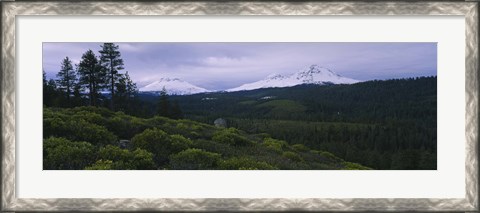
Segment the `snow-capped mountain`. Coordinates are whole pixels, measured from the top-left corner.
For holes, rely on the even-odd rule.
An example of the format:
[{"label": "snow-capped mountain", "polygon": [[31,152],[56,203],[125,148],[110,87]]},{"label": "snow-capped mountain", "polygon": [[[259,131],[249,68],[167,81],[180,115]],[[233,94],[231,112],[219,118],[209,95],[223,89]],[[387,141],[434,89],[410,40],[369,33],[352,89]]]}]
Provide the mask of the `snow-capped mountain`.
[{"label": "snow-capped mountain", "polygon": [[209,90],[194,85],[188,82],[181,80],[177,78],[162,78],[149,84],[139,89],[139,91],[144,92],[157,92],[162,91],[164,87],[169,95],[186,95],[199,93],[210,92]]},{"label": "snow-capped mountain", "polygon": [[228,92],[246,90],[250,90],[262,88],[283,87],[289,87],[304,84],[319,84],[319,85],[331,83],[332,84],[351,84],[359,82],[358,80],[343,77],[339,75],[327,68],[321,67],[317,65],[313,65],[308,68],[292,74],[286,75],[275,74],[267,76],[265,79],[258,81],[250,83],[245,84],[238,87],[226,90]]}]

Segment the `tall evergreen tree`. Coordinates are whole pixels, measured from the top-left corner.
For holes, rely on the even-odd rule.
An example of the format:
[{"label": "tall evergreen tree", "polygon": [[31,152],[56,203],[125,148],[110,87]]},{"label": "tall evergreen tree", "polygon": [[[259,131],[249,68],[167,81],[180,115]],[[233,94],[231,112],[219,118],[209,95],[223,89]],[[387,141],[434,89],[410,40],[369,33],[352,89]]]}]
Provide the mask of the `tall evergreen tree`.
[{"label": "tall evergreen tree", "polygon": [[98,59],[91,49],[83,54],[80,62],[77,67],[80,78],[80,82],[82,85],[86,85],[89,93],[90,105],[93,106],[97,106],[98,93],[102,85],[105,81],[105,69],[100,63]]},{"label": "tall evergreen tree", "polygon": [[135,98],[138,93],[138,89],[136,83],[133,82],[130,77],[127,71],[124,76],[125,78],[126,88],[127,94],[129,98]]},{"label": "tall evergreen tree", "polygon": [[116,107],[118,110],[122,110],[129,111],[134,108],[133,103],[135,100],[138,90],[136,85],[131,79],[127,71],[125,74],[120,74],[118,80],[116,84],[116,95],[115,97]]},{"label": "tall evergreen tree", "polygon": [[57,97],[56,84],[54,80],[53,79],[47,80],[45,71],[44,70],[42,74],[43,76],[43,104],[46,106],[52,106],[54,105],[54,101]]},{"label": "tall evergreen tree", "polygon": [[61,68],[59,72],[57,74],[57,85],[59,89],[65,93],[67,100],[67,107],[70,103],[70,97],[72,93],[74,85],[76,84],[77,78],[76,74],[73,68],[71,60],[67,57],[61,61]]},{"label": "tall evergreen tree", "polygon": [[169,103],[167,91],[166,90],[164,86],[161,92],[160,90],[160,95],[157,108],[157,115],[163,116],[168,118],[170,109],[169,110],[170,105]]},{"label": "tall evergreen tree", "polygon": [[84,99],[82,93],[84,92],[84,88],[82,86],[78,81],[74,86],[73,91],[73,100],[72,102],[74,106],[80,106],[84,105],[83,100]]},{"label": "tall evergreen tree", "polygon": [[121,55],[119,50],[119,46],[112,43],[103,43],[105,44],[101,45],[102,50],[99,50],[101,63],[106,67],[108,68],[108,72],[107,76],[108,84],[110,90],[111,96],[110,108],[113,110],[115,106],[114,107],[115,93],[115,84],[117,81],[119,77],[118,71],[124,69],[123,65],[123,59],[121,59]]},{"label": "tall evergreen tree", "polygon": [[47,84],[46,73],[44,70],[42,70],[43,84],[44,88]]}]

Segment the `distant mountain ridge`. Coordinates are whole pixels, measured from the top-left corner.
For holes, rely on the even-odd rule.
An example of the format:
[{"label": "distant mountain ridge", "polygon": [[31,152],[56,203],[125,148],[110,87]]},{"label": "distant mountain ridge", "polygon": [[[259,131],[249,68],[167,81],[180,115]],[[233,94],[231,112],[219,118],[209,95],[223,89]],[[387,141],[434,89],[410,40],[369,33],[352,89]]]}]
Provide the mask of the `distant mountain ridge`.
[{"label": "distant mountain ridge", "polygon": [[[361,81],[341,76],[327,68],[316,65],[311,65],[311,66],[295,73],[286,75],[276,74],[271,74],[262,80],[241,85],[241,86],[225,90],[224,91],[229,92],[258,89],[263,88],[290,87],[298,85],[307,84],[325,85],[326,84],[351,84],[360,82]],[[154,93],[156,94],[165,88],[168,94],[173,95],[188,95],[200,93],[215,92],[195,85],[177,78],[164,77],[147,85],[139,89],[140,92]]]},{"label": "distant mountain ridge", "polygon": [[171,78],[165,77],[151,83],[139,89],[139,91],[144,92],[151,92],[156,93],[163,90],[163,88],[165,88],[168,94],[171,95],[187,95],[199,93],[211,92],[211,91],[201,87],[197,86],[185,81],[181,80],[178,78]]},{"label": "distant mountain ridge", "polygon": [[247,90],[251,90],[263,88],[285,87],[289,87],[304,84],[315,84],[319,85],[328,84],[351,84],[361,82],[357,80],[341,76],[327,68],[316,65],[312,65],[308,68],[304,69],[292,74],[287,75],[273,74],[266,77],[265,79],[258,81],[241,85],[241,86],[225,90],[229,92]]}]

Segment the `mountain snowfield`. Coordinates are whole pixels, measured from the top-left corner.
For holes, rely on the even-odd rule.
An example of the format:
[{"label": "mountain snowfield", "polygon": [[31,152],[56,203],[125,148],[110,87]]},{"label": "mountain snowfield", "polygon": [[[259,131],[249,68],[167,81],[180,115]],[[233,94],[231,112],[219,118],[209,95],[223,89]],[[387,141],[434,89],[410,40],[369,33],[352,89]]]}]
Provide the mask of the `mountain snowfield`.
[{"label": "mountain snowfield", "polygon": [[286,75],[275,74],[267,76],[265,79],[251,83],[244,84],[238,87],[232,88],[225,91],[229,92],[247,90],[251,90],[263,88],[284,87],[289,87],[304,84],[316,84],[320,85],[325,84],[351,84],[361,82],[354,79],[343,77],[339,75],[327,68],[316,65],[313,65],[308,68],[292,74]]},{"label": "mountain snowfield", "polygon": [[[311,66],[298,72],[288,75],[272,74],[266,77],[265,79],[258,81],[241,85],[241,86],[225,90],[227,92],[260,89],[261,88],[288,87],[304,84],[316,84],[320,85],[327,84],[351,84],[361,82],[354,79],[343,77],[339,75],[327,68],[316,65],[311,65]],[[186,95],[210,92],[214,92],[179,79],[180,78],[172,78],[164,77],[145,86],[139,89],[142,92],[160,92],[164,87],[169,95]]]},{"label": "mountain snowfield", "polygon": [[162,78],[149,84],[139,89],[139,91],[144,92],[157,92],[162,91],[164,87],[165,88],[168,94],[171,95],[187,95],[199,93],[211,92],[211,91],[204,88],[199,87],[188,82],[181,80],[177,78]]}]

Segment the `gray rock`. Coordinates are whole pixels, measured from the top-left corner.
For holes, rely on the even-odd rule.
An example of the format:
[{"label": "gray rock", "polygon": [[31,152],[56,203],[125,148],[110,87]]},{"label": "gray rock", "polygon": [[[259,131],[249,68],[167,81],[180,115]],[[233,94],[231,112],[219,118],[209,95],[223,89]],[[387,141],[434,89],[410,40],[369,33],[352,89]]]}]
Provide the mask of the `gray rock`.
[{"label": "gray rock", "polygon": [[126,149],[130,147],[130,141],[128,140],[119,140],[119,147],[123,149]]},{"label": "gray rock", "polygon": [[214,121],[214,125],[217,127],[226,128],[227,126],[227,122],[226,120],[222,118],[219,118]]}]

